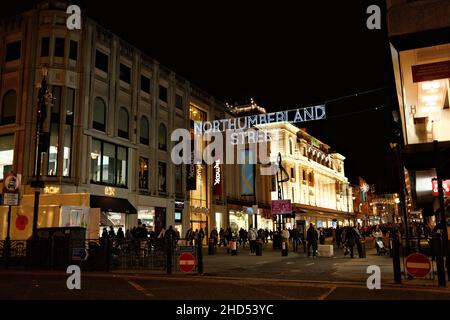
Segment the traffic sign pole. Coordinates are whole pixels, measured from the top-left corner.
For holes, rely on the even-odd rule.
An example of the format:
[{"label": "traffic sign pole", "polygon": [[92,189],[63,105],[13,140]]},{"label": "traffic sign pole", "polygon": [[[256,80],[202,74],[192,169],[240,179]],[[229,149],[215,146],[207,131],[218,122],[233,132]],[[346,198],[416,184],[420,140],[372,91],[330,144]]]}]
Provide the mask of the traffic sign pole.
[{"label": "traffic sign pole", "polygon": [[7,226],[7,236],[5,240],[5,268],[8,269],[11,252],[11,242],[10,235],[11,215],[11,204],[8,209]]}]

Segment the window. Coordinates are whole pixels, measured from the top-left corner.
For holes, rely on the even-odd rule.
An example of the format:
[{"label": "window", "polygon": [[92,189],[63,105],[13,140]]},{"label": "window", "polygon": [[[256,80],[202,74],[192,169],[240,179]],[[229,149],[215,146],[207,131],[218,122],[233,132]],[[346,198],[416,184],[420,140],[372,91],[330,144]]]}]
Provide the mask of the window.
[{"label": "window", "polygon": [[167,131],[166,127],[162,122],[159,127],[159,133],[158,144],[158,148],[161,150],[167,150]]},{"label": "window", "polygon": [[158,165],[158,190],[161,192],[167,192],[166,183],[166,163],[162,162],[159,162]]},{"label": "window", "polygon": [[66,111],[65,115],[64,138],[63,163],[63,176],[70,177],[71,173],[71,158],[73,127],[74,114],[75,102],[75,90],[71,88],[67,88]]},{"label": "window", "polygon": [[176,108],[183,109],[183,97],[180,95],[176,94],[175,104]]},{"label": "window", "polygon": [[161,85],[159,85],[159,99],[164,102],[168,102],[167,97],[167,88]]},{"label": "window", "polygon": [[91,182],[117,186],[122,187],[126,187],[127,183],[127,172],[128,152],[127,148],[109,143],[100,140],[92,139],[91,156]]},{"label": "window", "polygon": [[3,180],[4,175],[9,172],[13,169],[14,147],[14,134],[10,135],[8,135],[0,136],[0,171],[1,177]]},{"label": "window", "polygon": [[148,77],[141,75],[141,90],[147,93],[150,93],[150,79]]},{"label": "window", "polygon": [[145,145],[149,145],[149,123],[146,117],[144,116],[141,117],[140,126],[140,143]]},{"label": "window", "polygon": [[306,181],[307,179],[307,174],[306,170],[303,170],[302,173],[302,177],[303,179],[301,180]]},{"label": "window", "polygon": [[11,124],[15,123],[16,119],[17,99],[17,95],[15,91],[14,90],[10,90],[4,95],[3,100],[1,112],[1,116],[0,123],[2,125]]},{"label": "window", "polygon": [[131,77],[131,69],[127,66],[121,63],[120,64],[120,72],[119,79],[127,83],[130,83]]},{"label": "window", "polygon": [[121,107],[119,111],[119,117],[118,132],[118,136],[123,138],[128,139],[129,137],[129,118],[128,111],[123,107]]},{"label": "window", "polygon": [[147,158],[141,157],[140,156],[139,163],[139,188],[142,189],[148,189],[149,173],[149,161]]},{"label": "window", "polygon": [[52,94],[54,99],[53,104],[51,108],[50,125],[50,141],[48,153],[48,161],[47,176],[57,176],[58,153],[59,131],[60,119],[61,97],[62,86],[53,86]]},{"label": "window", "polygon": [[69,53],[69,59],[71,59],[76,61],[77,60],[78,50],[78,42],[73,40],[70,40]]},{"label": "window", "polygon": [[108,55],[107,55],[102,52],[98,50],[96,50],[95,67],[98,69],[103,71],[107,73],[108,71]]},{"label": "window", "polygon": [[294,172],[294,168],[290,168],[290,178],[295,178]]},{"label": "window", "polygon": [[6,47],[6,51],[5,62],[7,62],[16,60],[20,59],[21,55],[21,40],[13,42],[7,44]]},{"label": "window", "polygon": [[312,171],[309,175],[309,182],[310,186],[314,186],[314,174]]},{"label": "window", "polygon": [[96,97],[95,100],[94,104],[93,121],[93,128],[100,131],[106,132],[106,106],[104,101],[100,97]]},{"label": "window", "polygon": [[293,143],[291,139],[289,139],[289,151],[290,155],[293,155]]},{"label": "window", "polygon": [[65,39],[63,38],[56,37],[55,41],[54,56],[57,57],[64,57],[64,51],[65,43]]},{"label": "window", "polygon": [[41,40],[41,52],[40,56],[43,57],[47,57],[49,56],[50,38],[48,37],[43,37]]}]

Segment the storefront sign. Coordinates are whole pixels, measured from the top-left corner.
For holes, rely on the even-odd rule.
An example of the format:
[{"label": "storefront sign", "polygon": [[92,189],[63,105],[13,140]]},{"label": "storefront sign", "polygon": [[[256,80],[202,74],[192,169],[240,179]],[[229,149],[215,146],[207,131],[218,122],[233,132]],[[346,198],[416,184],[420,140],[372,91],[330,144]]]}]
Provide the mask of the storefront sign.
[{"label": "storefront sign", "polygon": [[222,195],[222,185],[221,170],[221,166],[219,158],[215,163],[213,169],[213,177],[214,181],[213,186],[213,195],[218,196]]},{"label": "storefront sign", "polygon": [[44,193],[47,194],[56,194],[60,193],[60,188],[55,186],[46,186],[44,189]]},{"label": "storefront sign", "polygon": [[116,195],[116,191],[115,188],[111,187],[105,187],[105,195],[110,196],[114,196]]},{"label": "storefront sign", "polygon": [[419,82],[429,81],[441,79],[445,79],[450,78],[450,60],[439,62],[434,63],[424,64],[412,66],[412,74],[414,83]]},{"label": "storefront sign", "polygon": [[[442,185],[444,192],[445,197],[450,195],[450,180],[446,180],[442,182]],[[439,195],[438,188],[438,184],[436,179],[433,179],[432,182],[432,188],[433,196],[438,197]]]},{"label": "storefront sign", "polygon": [[291,200],[289,199],[287,200],[272,200],[272,214],[292,214],[292,207]]},{"label": "storefront sign", "polygon": [[244,160],[244,164],[241,164],[241,195],[244,195],[249,196],[254,194],[254,166],[255,165],[251,164],[250,157],[252,157],[252,151],[250,150],[242,150],[241,152],[243,153],[242,157]]}]

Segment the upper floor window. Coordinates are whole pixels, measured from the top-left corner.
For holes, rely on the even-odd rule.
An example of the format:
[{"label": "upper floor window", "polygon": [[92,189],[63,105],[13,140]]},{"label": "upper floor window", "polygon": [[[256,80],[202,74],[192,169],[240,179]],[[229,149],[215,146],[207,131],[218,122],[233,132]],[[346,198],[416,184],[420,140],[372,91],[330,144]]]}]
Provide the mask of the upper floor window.
[{"label": "upper floor window", "polygon": [[128,139],[129,137],[129,118],[128,111],[123,107],[121,107],[119,111],[119,117],[118,132],[118,136],[123,138]]},{"label": "upper floor window", "polygon": [[127,186],[127,172],[128,152],[127,148],[102,141],[96,139],[92,139],[91,154],[91,182],[120,186]]},{"label": "upper floor window", "polygon": [[98,50],[96,50],[95,65],[96,68],[103,71],[107,73],[108,71],[108,55],[107,55],[102,52]]},{"label": "upper floor window", "polygon": [[289,139],[289,154],[292,155],[293,155],[293,144],[292,139]]},{"label": "upper floor window", "polygon": [[65,40],[64,38],[56,37],[55,39],[54,56],[57,57],[64,57]]},{"label": "upper floor window", "polygon": [[175,104],[176,108],[183,109],[183,97],[180,95],[176,94]]},{"label": "upper floor window", "polygon": [[164,102],[168,102],[168,95],[167,88],[165,86],[161,85],[159,85],[159,99]]},{"label": "upper floor window", "polygon": [[94,104],[93,121],[93,128],[101,131],[106,132],[106,105],[104,101],[100,97],[96,97],[95,100]]},{"label": "upper floor window", "polygon": [[17,100],[17,96],[16,91],[12,90],[9,90],[3,97],[0,124],[2,125],[11,124],[15,123],[16,119]]},{"label": "upper floor window", "polygon": [[144,116],[141,117],[140,126],[140,143],[145,145],[149,145],[149,124],[148,119]]},{"label": "upper floor window", "polygon": [[43,57],[48,57],[49,55],[50,42],[50,38],[48,37],[43,37],[41,40],[41,52],[40,56]]},{"label": "upper floor window", "polygon": [[141,75],[141,90],[147,93],[150,93],[151,89],[150,79],[148,77]]},{"label": "upper floor window", "polygon": [[13,169],[14,147],[14,134],[10,134],[12,135],[8,135],[0,136],[0,174],[2,178],[3,178],[5,174],[9,172]]},{"label": "upper floor window", "polygon": [[6,62],[12,61],[20,59],[21,55],[21,40],[13,42],[7,44],[6,46],[6,50],[5,61]]},{"label": "upper floor window", "polygon": [[73,40],[70,40],[69,53],[69,59],[77,61],[78,51],[78,42]]},{"label": "upper floor window", "polygon": [[131,70],[127,65],[120,63],[120,74],[119,76],[120,80],[121,80],[127,83],[130,83],[131,79]]},{"label": "upper floor window", "polygon": [[140,157],[139,160],[139,188],[142,189],[148,189],[149,173],[149,162],[148,158]]},{"label": "upper floor window", "polygon": [[290,171],[290,178],[295,178],[294,169],[295,168],[291,168]]},{"label": "upper floor window", "polygon": [[161,150],[167,150],[167,131],[166,127],[162,122],[159,127],[159,133],[158,144],[158,148]]}]

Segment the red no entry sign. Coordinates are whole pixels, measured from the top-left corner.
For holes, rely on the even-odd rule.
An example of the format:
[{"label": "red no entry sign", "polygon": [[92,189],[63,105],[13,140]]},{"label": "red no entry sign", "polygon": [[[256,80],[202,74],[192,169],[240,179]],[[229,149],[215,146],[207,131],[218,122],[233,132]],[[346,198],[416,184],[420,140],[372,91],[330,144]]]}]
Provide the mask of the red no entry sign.
[{"label": "red no entry sign", "polygon": [[422,254],[418,253],[413,253],[406,258],[405,265],[407,271],[411,276],[421,278],[427,276],[431,269],[431,264],[428,257]]},{"label": "red no entry sign", "polygon": [[181,253],[179,257],[179,263],[180,269],[184,272],[191,272],[194,270],[195,266],[195,256],[190,253]]}]

